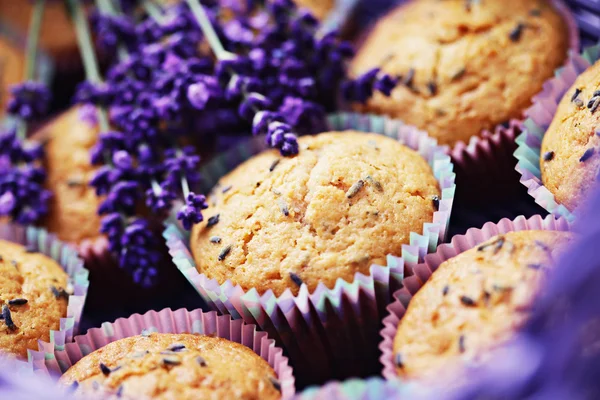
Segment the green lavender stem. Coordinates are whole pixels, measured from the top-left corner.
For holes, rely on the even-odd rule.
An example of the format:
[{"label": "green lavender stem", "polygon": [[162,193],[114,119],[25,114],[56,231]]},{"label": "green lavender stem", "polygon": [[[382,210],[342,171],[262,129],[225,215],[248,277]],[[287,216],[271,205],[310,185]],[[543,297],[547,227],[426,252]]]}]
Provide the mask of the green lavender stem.
[{"label": "green lavender stem", "polygon": [[26,48],[26,63],[25,80],[35,80],[35,70],[37,55],[38,44],[45,6],[45,0],[36,0],[33,10],[28,33]]},{"label": "green lavender stem", "polygon": [[186,0],[186,1],[200,26],[208,43],[215,55],[220,60],[235,58],[235,55],[225,50],[205,11],[199,0]]},{"label": "green lavender stem", "polygon": [[[35,80],[37,52],[42,21],[44,12],[45,0],[36,0],[33,10],[29,26],[28,36],[27,34],[26,52],[25,81]],[[25,139],[27,131],[27,123],[23,120],[19,120],[17,127],[17,135],[21,140]]]},{"label": "green lavender stem", "polygon": [[[82,8],[79,0],[66,0],[69,6],[72,14],[77,35],[76,35],[87,79],[93,83],[102,83],[103,81],[99,71],[98,63],[96,57],[93,46],[90,31],[87,20]],[[102,131],[108,131],[110,128],[107,112],[104,108],[98,107],[99,117],[99,126]]]}]

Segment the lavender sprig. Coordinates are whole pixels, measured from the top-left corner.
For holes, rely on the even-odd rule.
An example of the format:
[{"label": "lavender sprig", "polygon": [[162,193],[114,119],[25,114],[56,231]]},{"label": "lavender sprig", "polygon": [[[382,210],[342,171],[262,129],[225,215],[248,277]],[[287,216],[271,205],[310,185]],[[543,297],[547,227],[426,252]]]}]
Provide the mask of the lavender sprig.
[{"label": "lavender sprig", "polygon": [[50,94],[45,85],[35,80],[35,64],[37,56],[38,39],[44,10],[45,0],[36,0],[30,23],[27,41],[25,76],[26,81],[22,84],[13,86],[11,90],[13,97],[8,103],[7,108],[8,113],[19,120],[17,129],[10,129],[0,132],[0,168],[3,172],[0,176],[0,216],[8,216],[14,221],[24,224],[33,224],[48,213],[48,201],[51,196],[50,192],[44,188],[45,172],[42,167],[43,151],[41,145],[27,142],[25,138],[27,127],[27,122],[34,121],[46,115],[49,107]]}]

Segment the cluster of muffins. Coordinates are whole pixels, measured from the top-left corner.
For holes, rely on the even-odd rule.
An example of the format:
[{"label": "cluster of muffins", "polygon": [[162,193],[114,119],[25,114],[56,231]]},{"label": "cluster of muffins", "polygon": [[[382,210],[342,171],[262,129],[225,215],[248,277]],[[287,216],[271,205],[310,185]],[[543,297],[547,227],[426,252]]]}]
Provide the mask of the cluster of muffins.
[{"label": "cluster of muffins", "polygon": [[[258,153],[223,176],[210,195],[204,221],[196,225],[183,245],[186,261],[205,279],[236,291],[236,297],[210,299],[236,308],[235,317],[256,323],[281,344],[325,337],[322,354],[302,354],[306,358],[331,356],[339,334],[359,342],[363,320],[353,322],[358,332],[330,332],[346,324],[347,315],[374,313],[391,301],[391,274],[364,290],[361,278],[372,274],[374,264],[392,269],[394,259],[407,262],[400,270],[411,276],[425,252],[439,243],[429,243],[426,230],[443,223],[435,219],[445,193],[431,161],[400,140],[357,129],[327,132],[299,138],[300,154],[286,159],[273,149]],[[377,95],[365,105],[353,105],[356,111],[394,118],[424,131],[442,145],[453,146],[521,118],[556,69],[565,64],[572,41],[565,15],[552,2],[539,0],[414,0],[404,2],[375,24],[366,36],[350,68],[358,75],[376,66],[400,80],[390,97]],[[471,367],[487,362],[493,351],[509,341],[528,318],[534,301],[560,252],[576,238],[571,233],[548,230],[522,230],[495,236],[443,262],[419,287],[394,330],[392,360],[396,375],[406,380],[428,380],[455,366]],[[237,341],[186,332],[129,334],[79,358],[59,381],[78,395],[108,398],[222,398],[281,399],[281,382],[270,362]],[[100,200],[88,183],[95,171],[88,154],[98,139],[98,129],[82,108],[72,108],[33,135],[46,143],[47,186],[53,194],[45,227],[63,241],[78,245],[103,242],[97,210]],[[0,298],[3,303],[0,324],[0,351],[24,358],[59,327],[67,314],[69,276],[56,261],[16,244],[0,240]],[[578,77],[561,102],[541,143],[540,165],[542,181],[560,203],[575,211],[599,176],[600,62]],[[71,57],[74,39],[71,26],[49,22],[42,29],[42,46],[57,58]],[[0,39],[0,82],[3,89],[21,80],[23,53]],[[296,1],[323,20],[335,6],[334,1]],[[22,9],[0,4],[0,14],[21,25]],[[407,254],[416,237],[427,238],[410,262]],[[352,299],[351,289],[375,300],[373,308],[358,294]],[[207,301],[211,287],[196,287]],[[169,242],[173,255],[181,250]],[[352,288],[337,297],[340,287]]]}]

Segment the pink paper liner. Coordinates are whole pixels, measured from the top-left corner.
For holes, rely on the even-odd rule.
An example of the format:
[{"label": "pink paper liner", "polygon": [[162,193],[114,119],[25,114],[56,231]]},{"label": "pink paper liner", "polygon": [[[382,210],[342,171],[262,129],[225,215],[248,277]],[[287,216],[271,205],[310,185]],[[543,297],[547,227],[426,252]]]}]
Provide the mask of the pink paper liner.
[{"label": "pink paper liner", "polygon": [[150,311],[142,315],[134,314],[127,318],[119,318],[114,323],[106,322],[99,328],[90,329],[86,334],[75,337],[74,343],[68,343],[63,350],[56,350],[51,357],[38,356],[33,361],[32,365],[35,372],[53,375],[61,375],[73,365],[87,355],[112,342],[125,338],[140,335],[144,330],[152,332],[167,333],[186,333],[210,335],[233,341],[247,346],[269,363],[274,370],[281,384],[282,399],[289,399],[295,394],[295,380],[293,370],[288,362],[288,358],[283,355],[283,350],[275,345],[275,341],[269,338],[265,332],[258,331],[256,325],[246,324],[239,320],[234,320],[229,316],[219,316],[215,311],[205,312],[199,309],[191,311],[184,309],[172,310],[167,308],[160,311]]},{"label": "pink paper liner", "polygon": [[[349,113],[338,113],[329,116],[329,124],[332,130],[352,129],[383,134],[396,139],[418,152],[429,162],[439,183],[442,195],[439,210],[435,212],[433,221],[423,225],[423,234],[411,233],[410,245],[402,245],[402,258],[388,255],[387,266],[372,265],[368,276],[361,273],[356,273],[352,283],[339,279],[332,290],[321,284],[310,294],[306,285],[301,285],[299,294],[295,296],[288,290],[278,297],[271,290],[261,295],[254,289],[246,291],[229,280],[222,284],[198,272],[187,245],[189,240],[176,224],[169,224],[164,234],[171,254],[176,265],[209,306],[223,313],[256,325],[268,332],[286,351],[294,365],[302,384],[322,383],[333,378],[368,375],[377,369],[376,343],[382,316],[394,290],[399,288],[405,269],[416,263],[444,239],[452,207],[455,189],[453,167],[443,148],[422,131],[386,117]],[[241,161],[262,150],[263,138],[255,138],[222,156],[222,160],[215,160],[212,170],[202,172],[203,176],[222,176]]]},{"label": "pink paper liner", "polygon": [[58,262],[69,277],[69,285],[72,286],[73,294],[69,295],[67,306],[67,313],[65,317],[60,319],[60,325],[59,330],[50,330],[50,342],[38,341],[38,351],[28,349],[28,357],[30,361],[36,357],[52,354],[55,350],[64,348],[65,344],[72,341],[74,336],[78,331],[89,287],[88,272],[82,260],[73,247],[60,241],[53,235],[42,229],[10,224],[0,224],[0,239],[9,241],[30,247],[35,251],[45,254]]},{"label": "pink paper liner", "polygon": [[[482,177],[490,181],[505,178],[507,171],[513,171],[515,163],[512,154],[516,148],[515,139],[521,130],[526,117],[524,113],[523,118],[512,118],[507,124],[496,126],[493,131],[483,130],[480,135],[471,137],[468,143],[460,142],[456,143],[449,153],[456,168],[457,174],[467,180],[472,181],[478,180]],[[573,15],[562,0],[551,0],[553,5],[565,20],[569,33],[569,47],[571,52],[578,52],[580,44],[578,27]]]},{"label": "pink paper liner", "polygon": [[413,268],[412,274],[403,280],[404,287],[393,294],[394,302],[387,307],[388,314],[383,321],[384,328],[379,333],[383,339],[379,346],[382,353],[379,361],[383,366],[383,376],[387,379],[398,379],[393,357],[393,343],[400,321],[404,315],[412,297],[425,283],[436,269],[445,261],[497,235],[515,231],[532,230],[544,230],[567,231],[571,230],[571,225],[567,220],[549,215],[544,218],[538,215],[527,219],[522,215],[513,220],[503,219],[497,223],[487,222],[481,229],[471,228],[463,235],[457,235],[452,238],[451,243],[439,245],[435,253],[430,254],[425,257],[424,262],[420,263]]}]

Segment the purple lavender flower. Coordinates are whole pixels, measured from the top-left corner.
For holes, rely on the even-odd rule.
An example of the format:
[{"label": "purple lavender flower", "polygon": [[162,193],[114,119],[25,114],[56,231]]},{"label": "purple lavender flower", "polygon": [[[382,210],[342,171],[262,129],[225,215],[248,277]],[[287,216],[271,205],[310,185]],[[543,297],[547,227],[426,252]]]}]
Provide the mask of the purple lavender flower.
[{"label": "purple lavender flower", "polygon": [[157,271],[156,267],[159,261],[161,256],[158,250],[158,242],[151,228],[149,221],[141,218],[136,218],[125,229],[120,242],[120,248],[119,261],[121,267],[131,272],[135,282],[147,287],[153,286],[157,277]]},{"label": "purple lavender flower", "polygon": [[7,107],[8,113],[17,116],[26,121],[30,121],[45,117],[48,112],[51,98],[51,94],[45,84],[34,81],[27,81],[20,84],[12,86],[10,90],[13,96],[9,102]]},{"label": "purple lavender flower", "polygon": [[177,219],[181,221],[185,229],[190,230],[193,225],[199,223],[203,221],[203,216],[201,210],[208,208],[208,205],[206,201],[206,197],[203,195],[197,195],[191,191],[186,198],[186,204],[178,211],[177,215]]},{"label": "purple lavender flower", "polygon": [[176,199],[175,193],[166,186],[168,185],[161,185],[158,190],[151,188],[146,191],[146,205],[151,209],[154,214],[160,215],[164,213],[169,210],[172,206],[173,201]]},{"label": "purple lavender flower", "polygon": [[129,17],[125,16],[117,16],[102,14],[99,12],[92,13],[92,24],[96,32],[100,47],[108,51],[114,51],[120,43],[130,49],[135,48],[137,39],[135,25]]},{"label": "purple lavender flower", "polygon": [[43,151],[39,145],[26,145],[18,138],[12,129],[11,131],[0,133],[0,164],[2,171],[0,175],[0,216],[10,216],[14,221],[25,224],[31,224],[36,222],[48,212],[48,201],[51,196],[50,192],[44,188],[45,172],[39,165],[43,156]]}]

